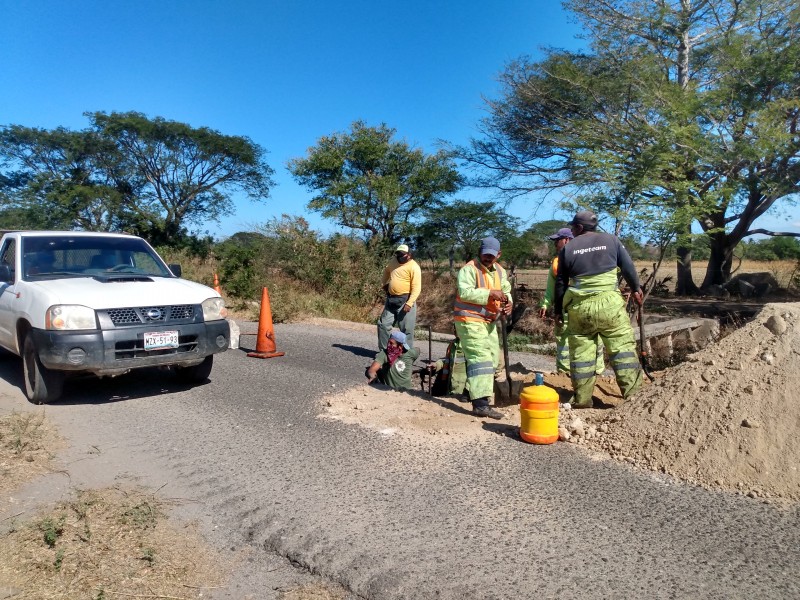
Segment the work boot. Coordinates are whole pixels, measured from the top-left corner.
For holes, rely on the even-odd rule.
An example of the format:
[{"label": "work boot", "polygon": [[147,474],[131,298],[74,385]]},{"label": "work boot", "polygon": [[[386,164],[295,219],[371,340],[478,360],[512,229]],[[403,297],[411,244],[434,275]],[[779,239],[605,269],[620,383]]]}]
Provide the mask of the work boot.
[{"label": "work boot", "polygon": [[480,398],[473,401],[473,413],[475,416],[495,419],[499,420],[504,418],[504,414],[489,407],[489,397],[483,397],[485,398]]},{"label": "work boot", "polygon": [[573,409],[580,409],[593,408],[593,400],[591,397],[587,403],[580,403],[576,402],[575,396],[572,396],[568,402]]}]

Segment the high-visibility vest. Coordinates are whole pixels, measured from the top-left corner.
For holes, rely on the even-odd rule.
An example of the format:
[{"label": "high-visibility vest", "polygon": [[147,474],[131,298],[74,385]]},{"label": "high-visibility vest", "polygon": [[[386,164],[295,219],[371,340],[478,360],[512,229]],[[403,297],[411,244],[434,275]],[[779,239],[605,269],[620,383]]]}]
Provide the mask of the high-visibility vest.
[{"label": "high-visibility vest", "polygon": [[[467,322],[469,321],[494,322],[502,309],[502,302],[490,299],[486,306],[478,305],[463,301],[457,293],[453,310],[453,317],[455,321]],[[491,274],[476,265],[474,259],[465,265],[476,270],[476,287],[481,289],[502,290],[502,281],[506,279],[506,272],[499,264],[495,264],[495,272]]]}]

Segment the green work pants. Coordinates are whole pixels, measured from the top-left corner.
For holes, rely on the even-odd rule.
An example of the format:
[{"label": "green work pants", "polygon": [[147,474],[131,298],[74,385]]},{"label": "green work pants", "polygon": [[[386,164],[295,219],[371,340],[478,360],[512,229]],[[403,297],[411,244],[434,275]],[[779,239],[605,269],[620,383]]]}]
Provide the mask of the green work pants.
[{"label": "green work pants", "polygon": [[642,384],[642,371],[637,355],[634,335],[625,307],[625,302],[619,291],[601,291],[584,297],[571,300],[567,307],[570,363],[571,378],[575,395],[574,406],[591,406],[596,374],[598,340],[602,340],[609,354],[609,358],[619,386],[625,399],[639,390]]},{"label": "green work pants", "polygon": [[465,322],[455,321],[455,327],[466,362],[467,380],[467,387],[470,397],[473,402],[477,399],[487,397],[492,398],[494,393],[494,374],[500,363],[499,341],[496,323],[476,322]]},{"label": "green work pants", "polygon": [[[570,369],[569,364],[570,358],[568,336],[568,317],[565,317],[563,324],[556,324],[554,330],[556,341],[556,370],[560,373],[570,373]],[[604,348],[602,342],[597,344],[596,365],[595,374],[600,375],[605,371]]]}]

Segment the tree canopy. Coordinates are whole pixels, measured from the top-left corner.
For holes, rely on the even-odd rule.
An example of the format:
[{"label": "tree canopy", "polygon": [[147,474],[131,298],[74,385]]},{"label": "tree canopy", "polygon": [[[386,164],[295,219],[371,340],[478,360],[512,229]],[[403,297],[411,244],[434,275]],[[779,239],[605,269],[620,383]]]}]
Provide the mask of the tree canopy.
[{"label": "tree canopy", "polygon": [[460,177],[449,153],[442,151],[432,154],[411,147],[404,141],[394,140],[395,130],[384,124],[376,127],[367,126],[363,121],[355,121],[349,132],[333,134],[320,138],[315,146],[310,148],[306,157],[292,159],[287,167],[298,182],[317,195],[308,203],[308,208],[344,227],[360,232],[371,243],[394,243],[410,233],[412,224],[421,217],[424,211],[440,205],[443,199],[457,190],[460,184]]},{"label": "tree canopy", "polygon": [[114,113],[86,113],[92,126],[79,132],[62,128],[48,130],[12,125],[0,129],[0,166],[3,170],[0,183],[3,205],[0,219],[7,221],[26,221],[16,226],[98,230],[125,230],[145,236],[154,244],[173,244],[187,233],[187,227],[199,227],[232,212],[231,194],[238,190],[255,200],[267,199],[272,184],[272,170],[264,160],[265,151],[246,137],[225,135],[205,127],[198,128],[159,117],[151,119],[138,112]]},{"label": "tree canopy", "polygon": [[489,102],[490,116],[482,123],[482,135],[460,153],[478,171],[477,184],[496,187],[511,195],[554,189],[567,190],[575,205],[593,209],[616,220],[618,234],[626,221],[651,222],[656,215],[661,229],[656,236],[667,240],[663,225],[680,236],[678,293],[692,293],[690,232],[693,222],[709,239],[711,257],[703,286],[723,282],[729,277],[734,247],[754,231],[752,224],[777,202],[793,203],[800,186],[800,136],[797,131],[800,104],[800,7],[787,0],[572,0],[566,3],[584,26],[589,47],[584,53],[549,49],[541,61],[522,58],[508,65],[502,76],[502,97]]}]

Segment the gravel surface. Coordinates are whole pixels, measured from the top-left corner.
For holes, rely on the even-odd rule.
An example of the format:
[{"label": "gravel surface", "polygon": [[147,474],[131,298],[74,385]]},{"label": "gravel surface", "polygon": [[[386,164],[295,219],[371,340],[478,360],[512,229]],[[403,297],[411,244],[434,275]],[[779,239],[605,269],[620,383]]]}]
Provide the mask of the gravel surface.
[{"label": "gravel surface", "polygon": [[[319,579],[340,583],[356,598],[481,598],[540,597],[579,598],[784,598],[800,596],[796,565],[800,557],[800,513],[796,507],[779,508],[751,498],[706,489],[590,455],[571,444],[532,446],[518,440],[513,422],[473,422],[482,435],[457,436],[448,444],[384,435],[376,429],[321,417],[327,399],[362,385],[363,371],[375,352],[375,328],[364,330],[295,324],[275,326],[278,349],[287,356],[267,360],[249,359],[241,349],[219,356],[208,385],[183,388],[162,372],[140,373],[110,381],[85,380],[68,384],[64,401],[46,408],[73,446],[66,465],[73,483],[125,477],[151,485],[167,496],[185,498],[179,516],[199,518],[211,542],[239,566],[229,586],[215,592],[214,598],[277,598],[286,586]],[[19,391],[19,362],[9,358],[0,365],[0,375],[6,382],[0,400],[2,411],[27,409]],[[16,506],[25,506],[25,498],[69,489],[70,479],[54,474],[58,485],[25,491]],[[552,358],[512,354],[511,360],[535,369],[552,369]],[[433,357],[444,354],[445,345],[436,342]],[[420,342],[424,358],[428,342]]]}]

